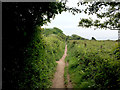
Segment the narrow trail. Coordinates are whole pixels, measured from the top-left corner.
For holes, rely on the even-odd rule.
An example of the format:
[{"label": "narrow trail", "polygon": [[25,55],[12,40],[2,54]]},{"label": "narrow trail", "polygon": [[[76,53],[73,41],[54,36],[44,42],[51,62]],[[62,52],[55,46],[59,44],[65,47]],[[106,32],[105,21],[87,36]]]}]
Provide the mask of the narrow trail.
[{"label": "narrow trail", "polygon": [[64,83],[64,75],[65,61],[64,60],[67,55],[67,44],[65,47],[65,51],[63,56],[62,57],[59,61],[55,61],[58,63],[57,68],[55,73],[54,78],[52,82],[53,82],[52,88],[65,88]]}]

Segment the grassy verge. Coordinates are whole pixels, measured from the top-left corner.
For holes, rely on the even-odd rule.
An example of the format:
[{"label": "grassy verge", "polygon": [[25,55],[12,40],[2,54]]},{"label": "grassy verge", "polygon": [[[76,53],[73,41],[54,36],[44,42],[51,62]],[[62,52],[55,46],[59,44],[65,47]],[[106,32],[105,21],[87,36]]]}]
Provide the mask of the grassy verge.
[{"label": "grassy verge", "polygon": [[64,84],[66,88],[68,83],[67,76],[67,71],[68,67],[66,66],[65,66],[64,71]]},{"label": "grassy verge", "polygon": [[[71,79],[73,83],[73,87],[76,88],[100,88],[104,89],[115,88],[120,88],[120,66],[120,60],[117,59],[113,52],[113,48],[115,47],[116,42],[112,41],[95,41],[81,40],[77,41],[73,40],[68,42],[68,52],[67,61],[69,61],[69,68],[68,68]],[[86,42],[86,46],[85,44]]]}]

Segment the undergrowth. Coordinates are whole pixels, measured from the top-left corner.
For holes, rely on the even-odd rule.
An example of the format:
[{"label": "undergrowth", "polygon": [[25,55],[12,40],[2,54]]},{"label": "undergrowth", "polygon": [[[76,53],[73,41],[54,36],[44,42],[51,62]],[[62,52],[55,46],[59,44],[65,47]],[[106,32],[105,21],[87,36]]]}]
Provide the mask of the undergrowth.
[{"label": "undergrowth", "polygon": [[[113,49],[117,43],[113,41],[96,41],[80,40],[76,41],[74,40],[70,40],[68,44],[68,56],[66,58],[69,63],[69,71],[71,79],[73,83],[74,88],[99,88],[103,89],[116,88],[120,88],[120,61],[116,56],[114,53],[114,49]],[[86,42],[86,46],[85,44]]]},{"label": "undergrowth", "polygon": [[46,37],[42,34],[40,28],[38,27],[34,30],[36,30],[36,33],[34,34],[32,42],[30,42],[28,46],[25,49],[26,52],[24,54],[25,56],[24,69],[20,76],[22,76],[19,78],[21,78],[19,82],[19,85],[20,89],[33,89],[50,88],[52,84],[51,80],[53,77],[55,70],[56,64],[56,60],[58,60],[60,59],[64,52],[64,47],[65,45],[64,40],[59,40],[59,38],[55,35],[50,35]]},{"label": "undergrowth", "polygon": [[64,84],[66,88],[68,83],[67,76],[67,71],[68,67],[66,66],[65,66],[64,71]]}]

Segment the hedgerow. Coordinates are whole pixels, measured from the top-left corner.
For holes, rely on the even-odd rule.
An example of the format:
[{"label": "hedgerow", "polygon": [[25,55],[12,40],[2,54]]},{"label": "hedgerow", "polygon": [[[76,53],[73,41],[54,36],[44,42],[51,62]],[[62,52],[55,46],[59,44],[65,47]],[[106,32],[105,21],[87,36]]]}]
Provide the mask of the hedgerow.
[{"label": "hedgerow", "polygon": [[[68,52],[67,61],[69,61],[69,72],[71,77],[72,83],[73,81],[74,88],[99,88],[103,89],[112,88],[120,88],[120,60],[118,60],[114,54],[113,49],[114,45],[115,47],[115,42],[109,41],[92,41],[84,40],[76,41],[72,40],[74,41],[69,41],[68,46]],[[85,43],[87,44],[86,48],[84,44]],[[102,44],[102,49],[101,47]]]},{"label": "hedgerow", "polygon": [[25,54],[26,59],[25,62],[24,70],[21,74],[22,81],[20,81],[19,86],[20,84],[20,89],[33,89],[40,88],[38,89],[43,88],[50,88],[52,84],[51,80],[53,77],[53,75],[55,71],[56,62],[55,61],[60,59],[60,55],[61,57],[64,51],[64,46],[65,46],[64,42],[59,40],[57,37],[57,36],[52,35],[47,37],[42,36],[41,34],[41,30],[38,28],[36,28],[36,32],[34,36],[33,40],[26,49],[27,52]]}]

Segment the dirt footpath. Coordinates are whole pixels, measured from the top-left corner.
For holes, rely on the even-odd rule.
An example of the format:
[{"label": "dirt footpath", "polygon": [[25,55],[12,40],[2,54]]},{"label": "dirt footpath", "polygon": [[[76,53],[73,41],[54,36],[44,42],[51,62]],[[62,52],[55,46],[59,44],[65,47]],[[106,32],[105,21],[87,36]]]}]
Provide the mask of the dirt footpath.
[{"label": "dirt footpath", "polygon": [[67,44],[65,47],[65,51],[63,56],[59,61],[55,61],[58,63],[55,75],[54,74],[54,78],[52,82],[53,82],[52,88],[65,88],[64,83],[64,75],[65,61],[64,60],[67,54]]}]

